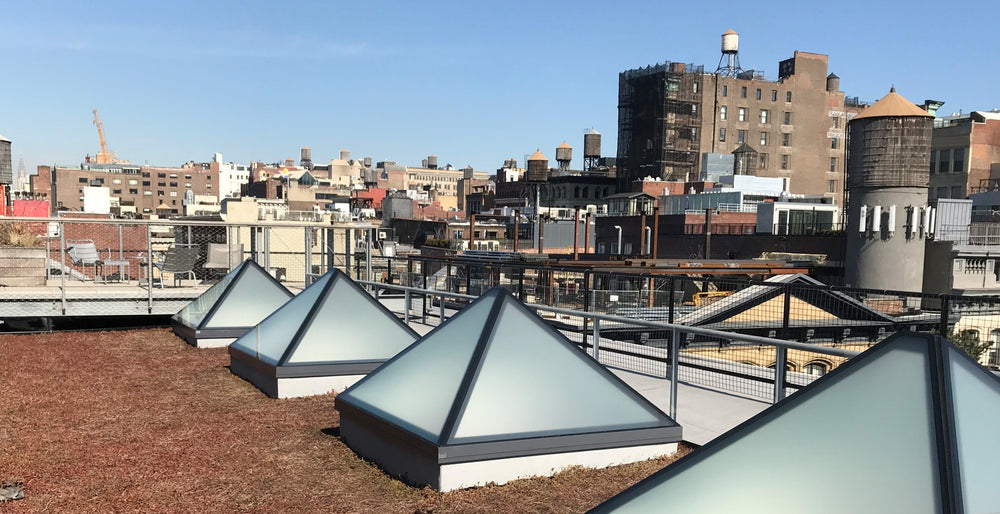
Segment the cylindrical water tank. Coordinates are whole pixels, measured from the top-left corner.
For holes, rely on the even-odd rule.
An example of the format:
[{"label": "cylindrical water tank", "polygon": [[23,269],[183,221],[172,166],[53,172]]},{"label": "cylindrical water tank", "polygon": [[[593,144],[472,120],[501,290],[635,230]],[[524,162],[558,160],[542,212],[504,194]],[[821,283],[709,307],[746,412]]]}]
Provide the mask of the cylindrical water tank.
[{"label": "cylindrical water tank", "polygon": [[839,91],[839,78],[835,73],[831,73],[827,76],[826,89],[829,92],[835,92]]},{"label": "cylindrical water tank", "polygon": [[731,29],[722,34],[722,53],[738,53],[739,37],[737,33]]},{"label": "cylindrical water tank", "polygon": [[526,179],[530,182],[543,182],[548,180],[548,159],[538,150],[532,156],[528,158],[527,164]]},{"label": "cylindrical water tank", "polygon": [[601,156],[601,135],[596,130],[592,129],[584,134],[584,158],[593,157],[597,158]]},{"label": "cylindrical water tank", "polygon": [[346,149],[342,149],[340,152],[340,159],[343,160],[350,160],[350,152]]},{"label": "cylindrical water tank", "polygon": [[438,161],[437,156],[432,154],[428,156],[427,161],[427,167],[430,169],[437,169]]},{"label": "cylindrical water tank", "polygon": [[367,167],[371,167],[372,165],[372,157],[365,157],[363,158],[364,166]]},{"label": "cylindrical water tank", "polygon": [[555,157],[557,161],[572,161],[572,147],[568,143],[564,141],[563,143],[556,147],[556,157]]},{"label": "cylindrical water tank", "polygon": [[305,146],[301,148],[300,155],[300,160],[303,161],[311,161],[311,151],[309,147]]}]

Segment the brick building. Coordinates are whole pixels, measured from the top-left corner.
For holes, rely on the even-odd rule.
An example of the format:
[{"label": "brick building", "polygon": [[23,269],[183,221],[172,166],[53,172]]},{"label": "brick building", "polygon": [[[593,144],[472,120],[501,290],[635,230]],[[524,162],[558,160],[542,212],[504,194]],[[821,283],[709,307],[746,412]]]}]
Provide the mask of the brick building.
[{"label": "brick building", "polygon": [[979,189],[983,181],[990,178],[990,167],[1000,162],[1000,112],[985,112],[975,111],[966,115],[935,118],[932,137],[929,199],[948,198],[962,199]]},{"label": "brick building", "polygon": [[735,77],[704,72],[704,67],[671,62],[622,72],[619,77],[619,119],[617,163],[620,186],[623,191],[632,181],[649,176],[676,181],[698,180],[702,156],[707,153],[729,154],[746,145],[754,152],[753,169],[743,170],[747,174],[772,177],[790,177],[792,193],[829,195],[841,203],[845,167],[845,133],[847,120],[862,109],[859,101],[847,98],[839,89],[839,77],[827,71],[827,55],[796,51],[792,58],[779,62],[777,82],[766,80],[761,72],[744,72]]},{"label": "brick building", "polygon": [[178,168],[172,167],[141,166],[130,164],[110,164],[82,163],[79,168],[38,166],[38,176],[32,181],[33,193],[48,193],[53,211],[64,210],[79,211],[83,209],[83,190],[87,187],[109,188],[113,205],[118,204],[122,215],[146,216],[157,213],[157,207],[163,204],[169,207],[169,214],[178,214],[182,212],[182,203],[186,193],[191,190],[194,195],[219,197],[220,186],[218,173],[197,163],[190,163]]}]

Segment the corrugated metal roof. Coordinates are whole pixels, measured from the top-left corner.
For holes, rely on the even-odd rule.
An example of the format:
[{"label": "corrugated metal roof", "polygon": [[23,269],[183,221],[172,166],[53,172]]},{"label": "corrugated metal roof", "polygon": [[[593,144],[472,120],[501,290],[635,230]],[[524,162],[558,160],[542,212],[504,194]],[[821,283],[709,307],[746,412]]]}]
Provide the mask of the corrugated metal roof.
[{"label": "corrugated metal roof", "polygon": [[933,116],[895,92],[894,87],[888,94],[864,110],[852,119],[856,120],[864,118],[883,117],[933,117]]}]

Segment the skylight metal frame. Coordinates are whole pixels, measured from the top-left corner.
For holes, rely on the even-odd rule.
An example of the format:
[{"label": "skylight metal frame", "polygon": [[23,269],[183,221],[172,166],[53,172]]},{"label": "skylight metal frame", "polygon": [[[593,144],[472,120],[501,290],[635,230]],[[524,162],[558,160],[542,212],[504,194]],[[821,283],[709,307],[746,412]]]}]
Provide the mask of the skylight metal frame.
[{"label": "skylight metal frame", "polygon": [[[378,408],[365,403],[364,407],[353,404],[350,395],[351,387],[336,397],[335,406],[341,413],[341,419],[351,419],[367,430],[374,431],[388,438],[394,444],[408,448],[421,449],[420,453],[438,465],[556,453],[573,452],[673,443],[680,442],[682,435],[681,426],[644,397],[633,390],[623,381],[580,350],[561,333],[543,321],[507,291],[497,286],[475,301],[491,301],[488,297],[493,296],[493,304],[440,433],[436,440],[428,439],[389,420],[386,413],[380,414]],[[466,442],[452,442],[456,430],[483,362],[483,357],[494,335],[501,309],[509,302],[515,308],[523,310],[539,329],[547,332],[559,342],[570,346],[587,365],[610,380],[615,387],[638,402],[660,420],[659,426],[605,430],[564,434],[514,436],[500,435],[501,439]],[[394,360],[401,358],[423,340],[430,338],[458,316],[454,316],[384,364],[389,367]]]},{"label": "skylight metal frame", "polygon": [[[312,324],[331,291],[338,282],[342,282],[353,289],[388,319],[394,320],[408,334],[416,341],[420,336],[394,314],[338,269],[334,268],[317,296],[317,301],[312,305],[276,364],[270,364],[234,345],[228,347],[232,367],[270,396],[277,396],[276,384],[272,388],[271,383],[279,379],[341,376],[350,375],[366,375],[387,361],[379,359],[293,363],[288,362]],[[279,314],[280,308],[258,324],[263,324],[270,317]]]},{"label": "skylight metal frame", "polygon": [[905,338],[921,338],[926,346],[928,364],[927,377],[931,399],[931,413],[936,448],[934,452],[937,465],[935,472],[939,487],[939,500],[944,513],[964,513],[960,464],[955,420],[951,360],[955,356],[975,364],[975,368],[1000,388],[1000,377],[986,370],[977,362],[956,347],[950,352],[950,343],[939,335],[907,331],[897,333],[843,364],[793,395],[768,408],[706,444],[591,510],[592,513],[607,513],[625,505],[633,498],[680,474],[724,449],[759,427],[771,422],[787,410],[820,394],[838,382],[837,378],[892,349],[894,340]]},{"label": "skylight metal frame", "polygon": [[171,325],[174,333],[190,344],[196,344],[199,339],[211,339],[238,338],[243,335],[255,325],[224,327],[206,327],[223,303],[229,298],[235,285],[247,272],[249,267],[256,267],[266,279],[279,288],[279,291],[284,292],[289,300],[296,296],[252,259],[247,259],[237,267],[235,275],[219,297],[213,304],[205,315],[196,326],[191,326],[179,320],[176,313],[171,318]]}]

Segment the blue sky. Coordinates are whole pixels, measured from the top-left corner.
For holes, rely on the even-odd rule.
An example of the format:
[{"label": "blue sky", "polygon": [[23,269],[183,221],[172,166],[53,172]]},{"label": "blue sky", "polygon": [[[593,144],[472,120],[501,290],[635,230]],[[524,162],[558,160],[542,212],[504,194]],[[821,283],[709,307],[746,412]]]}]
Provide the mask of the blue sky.
[{"label": "blue sky", "polygon": [[574,147],[574,167],[581,167],[583,131],[592,127],[603,133],[603,154],[615,155],[618,72],[667,60],[698,63],[713,71],[719,60],[720,34],[731,27],[741,34],[740,57],[743,68],[762,69],[773,81],[779,62],[798,50],[827,54],[846,94],[875,101],[894,83],[899,93],[917,103],[927,98],[944,100],[944,113],[1000,108],[995,86],[1000,78],[988,23],[997,19],[1000,9],[995,2],[669,2],[384,2],[378,1],[326,2],[51,2],[0,2],[0,133],[13,141],[13,165],[22,157],[30,173],[39,164],[75,165],[99,149],[91,109],[100,110],[110,150],[133,162],[175,166],[189,160],[206,161],[217,151],[228,161],[298,159],[298,148],[309,145],[315,162],[326,162],[347,147],[353,154],[415,166],[428,154],[438,154],[440,163],[493,171],[509,156],[522,161],[538,147],[552,160],[555,147],[565,139]]}]

